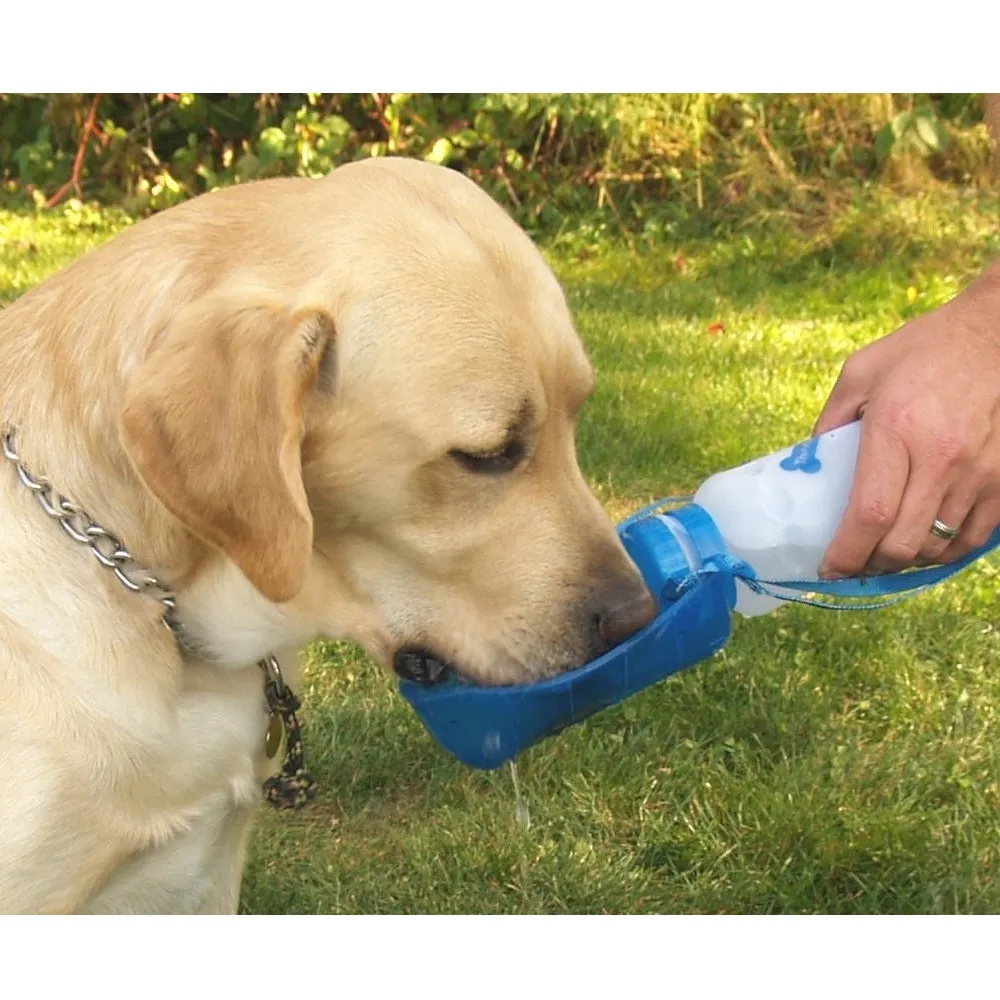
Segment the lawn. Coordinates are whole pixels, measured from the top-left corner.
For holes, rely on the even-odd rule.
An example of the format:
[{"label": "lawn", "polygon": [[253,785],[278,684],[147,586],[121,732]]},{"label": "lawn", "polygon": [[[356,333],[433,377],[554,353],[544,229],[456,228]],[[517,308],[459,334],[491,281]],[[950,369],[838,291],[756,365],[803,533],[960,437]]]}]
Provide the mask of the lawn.
[{"label": "lawn", "polygon": [[[998,563],[985,561],[933,592],[882,612],[849,614],[794,607],[736,624],[733,638],[718,656],[530,750],[518,761],[518,777],[531,822],[518,810],[510,772],[473,773],[437,749],[387,677],[354,647],[320,642],[306,651],[303,716],[309,761],[321,785],[317,803],[298,815],[264,812],[253,838],[241,905],[247,913],[789,912],[793,913],[1000,912],[1000,669]],[[1000,246],[998,197],[945,190],[909,197],[861,189],[809,227],[780,216],[710,234],[704,226],[650,218],[646,234],[621,241],[588,219],[541,244],[565,286],[598,374],[598,387],[584,414],[578,437],[581,464],[606,508],[617,519],[655,496],[690,491],[708,474],[806,436],[843,359],[854,349],[951,296]],[[51,214],[0,212],[0,302],[7,302],[123,225],[120,216],[72,206]]]}]

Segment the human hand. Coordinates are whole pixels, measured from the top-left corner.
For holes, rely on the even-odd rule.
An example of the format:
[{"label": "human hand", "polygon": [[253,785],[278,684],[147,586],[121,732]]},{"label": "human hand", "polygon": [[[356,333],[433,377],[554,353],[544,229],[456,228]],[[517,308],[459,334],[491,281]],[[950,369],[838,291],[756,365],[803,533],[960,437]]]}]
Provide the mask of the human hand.
[{"label": "human hand", "polygon": [[[847,508],[821,565],[820,576],[831,578],[895,571],[912,565],[951,562],[984,543],[1000,522],[1000,261],[957,298],[866,347],[849,358],[813,430],[816,435],[863,417],[858,462]],[[935,520],[961,530],[954,540],[943,539],[930,532]]]}]

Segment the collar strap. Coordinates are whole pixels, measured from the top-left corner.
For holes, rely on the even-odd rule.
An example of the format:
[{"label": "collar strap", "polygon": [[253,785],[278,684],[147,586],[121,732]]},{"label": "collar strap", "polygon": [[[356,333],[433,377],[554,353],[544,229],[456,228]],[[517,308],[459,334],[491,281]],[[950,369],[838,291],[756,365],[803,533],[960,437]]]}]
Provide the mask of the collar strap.
[{"label": "collar strap", "polygon": [[[25,466],[15,448],[13,430],[7,429],[0,440],[3,455],[15,468],[22,484],[33,493],[44,512],[54,519],[73,541],[87,546],[100,564],[111,571],[126,590],[151,597],[163,606],[163,623],[176,637],[182,626],[176,619],[176,600],[173,592],[139,564],[116,536],[99,525],[81,508],[56,491],[48,479],[33,475]],[[316,796],[317,784],[304,766],[304,756],[300,728],[296,715],[301,703],[284,683],[276,657],[270,655],[257,662],[264,675],[264,692],[269,718],[265,749],[268,757],[275,756],[284,731],[287,752],[281,771],[264,782],[264,797],[277,808],[300,808]]]}]

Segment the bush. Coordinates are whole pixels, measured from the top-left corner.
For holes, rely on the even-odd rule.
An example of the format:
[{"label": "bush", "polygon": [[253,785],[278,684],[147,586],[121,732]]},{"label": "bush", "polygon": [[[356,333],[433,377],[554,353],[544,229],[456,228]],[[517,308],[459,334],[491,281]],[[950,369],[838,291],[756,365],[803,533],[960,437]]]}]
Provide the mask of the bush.
[{"label": "bush", "polygon": [[121,206],[132,215],[155,211],[207,190],[257,178],[284,175],[316,177],[353,158],[399,154],[421,157],[466,172],[509,208],[531,230],[560,225],[567,215],[597,208],[608,210],[626,227],[641,223],[644,202],[653,197],[685,211],[694,209],[721,217],[777,205],[804,212],[826,180],[900,180],[902,164],[923,178],[962,184],[976,183],[988,167],[990,144],[983,118],[983,95],[845,95],[231,94],[160,94],[148,95],[0,95],[0,178],[8,195],[50,205],[69,194]]}]

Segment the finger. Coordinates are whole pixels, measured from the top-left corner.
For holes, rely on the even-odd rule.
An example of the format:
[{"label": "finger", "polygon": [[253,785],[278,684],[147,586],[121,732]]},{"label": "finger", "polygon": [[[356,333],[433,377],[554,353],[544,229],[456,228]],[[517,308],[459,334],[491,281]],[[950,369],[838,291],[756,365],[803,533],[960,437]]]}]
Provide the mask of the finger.
[{"label": "finger", "polygon": [[834,391],[830,396],[815,423],[812,432],[812,436],[818,436],[827,432],[854,422],[863,415],[866,400],[858,392],[845,390],[838,394],[836,385]]},{"label": "finger", "polygon": [[986,497],[975,504],[964,521],[959,537],[948,545],[940,557],[940,561],[944,563],[952,562],[961,558],[987,542],[996,528],[1000,525],[1000,496],[994,494]]},{"label": "finger", "polygon": [[[963,531],[967,529],[972,509],[980,503],[1000,498],[996,483],[1000,467],[1000,430],[993,428],[981,448],[975,449],[973,459],[964,461],[954,476],[952,488],[947,492],[936,518],[946,525]],[[921,552],[920,562],[942,562],[950,548],[953,553],[964,542],[961,532],[958,539],[951,540],[939,539],[931,533]],[[966,551],[977,546],[971,545]]]},{"label": "finger", "polygon": [[862,423],[858,460],[847,506],[839,526],[821,564],[820,576],[830,578],[856,576],[866,565],[873,552],[895,522],[909,474],[909,456],[905,444],[897,435],[882,430],[877,422],[869,415]]},{"label": "finger", "polygon": [[862,385],[854,374],[857,354],[843,366],[843,367],[821,413],[814,424],[813,436],[817,436],[855,421],[861,415],[867,399],[867,385]]},{"label": "finger", "polygon": [[[955,484],[945,495],[936,516],[931,521],[937,520],[946,526],[961,529],[966,522],[977,498],[976,482],[970,477],[959,477]],[[946,551],[955,541],[938,537],[929,530],[921,548],[917,561],[925,565],[941,562]]]},{"label": "finger", "polygon": [[947,487],[946,470],[921,460],[910,454],[910,471],[894,522],[875,548],[866,568],[873,573],[895,572],[913,565],[920,556],[929,539],[940,541],[930,534],[930,530],[943,505]]}]

